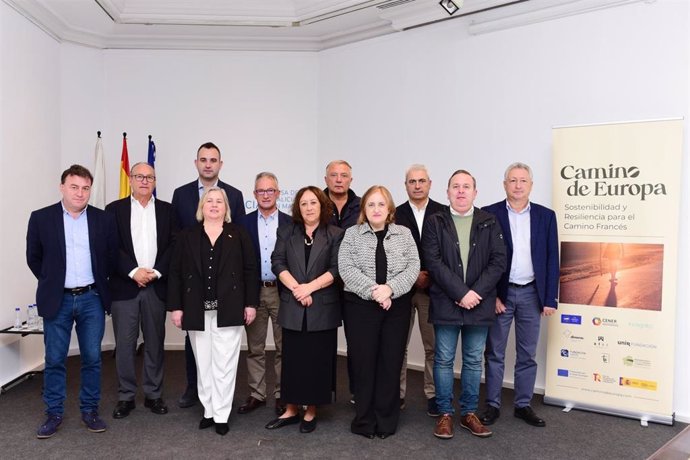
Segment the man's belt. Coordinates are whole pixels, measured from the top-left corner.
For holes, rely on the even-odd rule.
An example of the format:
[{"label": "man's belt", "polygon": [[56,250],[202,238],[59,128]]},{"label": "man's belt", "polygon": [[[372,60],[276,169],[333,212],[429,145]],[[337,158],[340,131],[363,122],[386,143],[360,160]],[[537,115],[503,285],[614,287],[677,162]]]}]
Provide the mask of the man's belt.
[{"label": "man's belt", "polygon": [[275,281],[261,281],[260,284],[263,287],[267,287],[267,288],[271,287],[275,287],[277,286],[277,282]]},{"label": "man's belt", "polygon": [[74,296],[78,296],[90,291],[91,290],[96,288],[95,282],[91,284],[86,286],[71,288],[64,288],[64,293],[66,294],[70,294]]},{"label": "man's belt", "polygon": [[535,284],[535,282],[534,280],[530,282],[525,284],[519,284],[510,282],[509,281],[508,286],[514,288],[519,289],[531,286]]}]

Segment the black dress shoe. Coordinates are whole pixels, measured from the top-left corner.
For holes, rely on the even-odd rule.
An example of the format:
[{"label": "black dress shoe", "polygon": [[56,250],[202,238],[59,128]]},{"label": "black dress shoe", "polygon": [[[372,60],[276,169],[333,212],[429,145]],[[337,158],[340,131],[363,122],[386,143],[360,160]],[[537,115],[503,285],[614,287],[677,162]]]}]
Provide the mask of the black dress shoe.
[{"label": "black dress shoe", "polygon": [[500,410],[494,406],[488,405],[487,406],[483,413],[480,414],[479,419],[483,425],[490,425],[494,424],[496,420],[500,417]]},{"label": "black dress shoe", "polygon": [[199,429],[201,430],[209,428],[215,424],[213,418],[207,418],[203,417],[199,423]]},{"label": "black dress shoe", "polygon": [[177,402],[179,408],[188,408],[193,406],[197,404],[198,400],[198,396],[197,389],[188,386],[184,393]]},{"label": "black dress shoe", "polygon": [[277,398],[276,400],[275,411],[276,415],[279,416],[283,415],[286,411],[287,409],[287,405],[283,402],[281,398]]},{"label": "black dress shoe", "polygon": [[377,431],[376,436],[381,439],[385,439],[390,436],[394,434],[393,433],[383,432],[378,432]]},{"label": "black dress shoe", "polygon": [[168,408],[162,398],[150,399],[146,398],[145,401],[144,406],[150,409],[153,413],[161,415],[168,413]]},{"label": "black dress shoe", "polygon": [[246,414],[256,409],[261,406],[266,404],[265,401],[257,400],[259,399],[249,396],[246,401],[245,404],[241,405],[238,409],[238,414]]},{"label": "black dress shoe", "polygon": [[539,417],[533,410],[530,406],[526,406],[521,408],[515,408],[514,413],[515,417],[523,419],[527,423],[533,426],[539,427],[543,427],[546,425],[544,420]]},{"label": "black dress shoe", "polygon": [[316,427],[317,421],[316,423],[316,418],[315,416],[312,420],[308,421],[302,419],[300,426],[300,432],[303,433],[310,433],[314,431]]},{"label": "black dress shoe", "polygon": [[223,436],[227,434],[229,432],[229,428],[228,423],[218,423],[216,424],[215,425],[215,429],[216,433]]},{"label": "black dress shoe", "polygon": [[121,419],[127,417],[130,413],[136,407],[134,401],[118,401],[118,402],[113,412],[112,416],[116,419]]},{"label": "black dress shoe", "polygon": [[290,417],[284,418],[277,418],[271,421],[265,425],[265,428],[271,430],[280,428],[284,426],[300,423],[301,417],[300,419],[299,413],[295,415]]},{"label": "black dress shoe", "polygon": [[375,434],[373,433],[355,432],[353,432],[353,433],[364,437],[368,439],[373,439],[375,438]]}]

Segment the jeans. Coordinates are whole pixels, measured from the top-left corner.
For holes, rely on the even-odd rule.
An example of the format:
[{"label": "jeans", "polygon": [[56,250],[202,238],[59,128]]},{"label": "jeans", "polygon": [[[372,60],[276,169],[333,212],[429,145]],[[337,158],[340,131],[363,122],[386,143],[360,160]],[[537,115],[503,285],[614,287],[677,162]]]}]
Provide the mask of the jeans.
[{"label": "jeans", "polygon": [[97,412],[100,399],[101,381],[101,346],[105,325],[105,313],[99,295],[94,289],[78,296],[67,294],[63,296],[61,308],[53,319],[44,319],[45,367],[43,396],[47,415],[63,415],[66,396],[66,369],[65,362],[68,353],[73,323],[75,324],[81,358],[80,399],[80,412]]},{"label": "jeans", "polygon": [[505,361],[505,353],[511,326],[515,321],[516,361],[514,371],[514,407],[521,408],[529,405],[533,395],[537,371],[536,355],[541,323],[541,306],[535,284],[521,288],[509,287],[505,303],[506,311],[502,314],[497,316],[495,323],[491,327],[488,336],[485,357],[486,404],[497,408],[501,408],[501,393],[504,375]]},{"label": "jeans", "polygon": [[482,370],[482,358],[489,326],[460,326],[434,325],[435,337],[434,378],[436,390],[436,400],[440,414],[454,414],[453,401],[454,370],[454,363],[459,334],[461,335],[462,348],[461,391],[459,400],[460,406],[460,412],[463,416],[477,411]]}]

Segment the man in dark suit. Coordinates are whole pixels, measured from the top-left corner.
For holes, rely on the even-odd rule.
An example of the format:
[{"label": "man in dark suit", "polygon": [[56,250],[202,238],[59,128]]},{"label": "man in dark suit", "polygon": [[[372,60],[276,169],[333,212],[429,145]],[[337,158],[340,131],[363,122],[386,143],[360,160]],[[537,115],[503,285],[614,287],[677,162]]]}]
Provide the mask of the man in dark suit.
[{"label": "man in dark suit", "polygon": [[[172,204],[176,214],[180,229],[188,228],[197,224],[196,213],[199,200],[205,189],[212,186],[217,186],[225,190],[230,205],[231,219],[235,222],[241,222],[245,215],[244,199],[241,191],[219,180],[219,173],[223,164],[219,148],[211,142],[206,142],[199,147],[194,163],[198,171],[199,176],[197,180],[177,188],[173,193]],[[185,347],[187,382],[187,388],[178,401],[178,406],[182,408],[194,406],[198,400],[197,393],[197,377],[196,364],[192,348],[187,334],[185,341]]]},{"label": "man in dark suit", "polygon": [[239,407],[238,414],[246,414],[267,402],[266,380],[265,347],[269,317],[272,325],[275,348],[274,368],[276,377],[274,392],[276,403],[276,414],[280,416],[284,413],[285,407],[280,398],[281,359],[282,351],[282,332],[278,322],[278,314],[280,302],[277,280],[271,269],[271,255],[275,246],[277,229],[293,221],[290,216],[278,210],[277,203],[280,193],[277,177],[271,172],[262,172],[256,175],[254,193],[258,209],[247,215],[242,222],[251,237],[257,258],[257,266],[260,271],[261,279],[258,287],[260,300],[254,321],[245,327],[248,349],[247,359],[248,381],[251,393],[244,404]]},{"label": "man in dark suit", "polygon": [[[443,209],[443,205],[429,198],[429,194],[432,182],[424,165],[414,164],[408,168],[405,178],[405,186],[409,200],[396,208],[395,222],[410,229],[419,253],[420,261],[423,260],[421,252],[421,237],[423,225],[431,215]],[[430,282],[429,274],[422,264],[420,273],[413,288],[412,307],[407,343],[408,347],[415,320],[415,309],[417,313],[419,329],[425,353],[424,384],[424,392],[427,399],[427,414],[433,417],[440,416],[436,403],[435,390],[433,378],[434,350],[434,334],[433,327],[428,321],[430,299],[429,301],[428,289]],[[404,405],[406,391],[407,355],[406,348],[400,379],[400,389],[401,409]]]},{"label": "man in dark suit", "polygon": [[490,329],[485,352],[486,408],[480,419],[486,425],[492,425],[500,415],[501,395],[505,363],[505,351],[511,324],[515,319],[516,358],[514,380],[514,415],[531,425],[541,427],[545,426],[545,421],[535,414],[530,405],[534,389],[537,370],[536,353],[542,316],[549,316],[555,313],[558,301],[559,265],[557,226],[555,213],[551,210],[528,200],[533,184],[532,170],[525,163],[513,163],[506,170],[503,183],[507,199],[484,208],[496,216],[502,228],[507,248],[507,268],[497,287],[496,311],[497,317]]},{"label": "man in dark suit", "polygon": [[166,310],[164,302],[166,297],[168,268],[177,227],[177,220],[170,204],[153,197],[156,180],[154,167],[142,162],[134,165],[130,173],[131,196],[110,203],[105,209],[114,215],[117,223],[119,238],[119,253],[117,269],[110,279],[110,289],[113,297],[112,314],[116,345],[116,364],[119,384],[117,404],[112,415],[117,419],[126,417],[134,409],[137,386],[135,363],[138,333],[141,325],[145,346],[143,373],[144,405],[156,414],[165,414],[169,411],[161,396],[162,388]]},{"label": "man in dark suit", "polygon": [[43,400],[46,406],[47,419],[36,432],[39,439],[52,437],[62,423],[66,396],[66,371],[65,362],[68,352],[73,324],[75,323],[81,357],[80,408],[82,420],[90,432],[104,432],[107,427],[98,414],[101,384],[101,345],[105,324],[105,315],[110,309],[111,300],[107,279],[114,268],[117,255],[117,232],[113,216],[88,204],[93,177],[87,169],[79,165],[73,165],[62,173],[60,189],[62,196],[61,202],[33,212],[30,217],[27,235],[27,264],[38,280],[36,299],[39,314],[44,320],[45,363]]}]

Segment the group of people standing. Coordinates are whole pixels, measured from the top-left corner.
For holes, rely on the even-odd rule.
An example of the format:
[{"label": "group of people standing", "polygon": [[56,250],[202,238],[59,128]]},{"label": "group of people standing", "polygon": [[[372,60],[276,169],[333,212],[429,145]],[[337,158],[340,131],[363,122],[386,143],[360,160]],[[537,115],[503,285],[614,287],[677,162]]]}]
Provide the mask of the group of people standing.
[{"label": "group of people standing", "polygon": [[[477,436],[486,437],[500,413],[505,351],[512,321],[517,332],[514,415],[537,427],[546,425],[530,407],[536,375],[536,351],[541,315],[551,315],[557,306],[558,246],[554,212],[529,201],[533,174],[527,165],[515,162],[506,169],[504,183],[507,199],[481,210],[473,206],[477,193],[475,178],[466,170],[454,171],[447,184],[448,207],[428,198],[432,182],[424,165],[411,165],[404,179],[409,200],[396,208],[387,187],[374,185],[359,198],[350,188],[353,170],[346,161],[336,160],[326,166],[326,188],[302,187],[295,196],[290,216],[277,209],[280,190],[277,177],[268,171],[257,174],[253,188],[258,210],[245,216],[242,192],[218,179],[222,163],[219,147],[207,142],[196,151],[198,179],[175,190],[171,204],[154,197],[156,176],[152,166],[139,162],[130,169],[131,196],[109,204],[104,211],[88,205],[92,177],[87,169],[74,164],[61,177],[62,202],[31,213],[27,238],[27,262],[38,281],[37,304],[44,321],[46,356],[44,396],[47,417],[36,433],[39,438],[52,437],[62,423],[65,395],[65,361],[72,327],[75,323],[82,359],[80,406],[83,421],[92,433],[107,430],[97,411],[100,398],[100,345],[103,335],[105,313],[113,313],[119,398],[112,415],[119,420],[135,409],[137,388],[135,357],[140,327],[144,337],[143,406],[160,415],[169,412],[162,394],[166,310],[174,325],[186,331],[187,388],[177,404],[184,409],[200,402],[204,412],[198,429],[214,428],[220,436],[228,433],[243,331],[247,337],[248,398],[237,410],[244,415],[267,403],[265,340],[270,318],[275,346],[275,418],[266,424],[266,430],[297,424],[303,434],[316,430],[318,407],[334,401],[338,328],[343,324],[347,341],[349,383],[355,410],[350,431],[368,438],[386,438],[397,431],[401,408],[405,408],[407,347],[416,317],[425,351],[424,389],[427,415],[438,418],[433,435],[446,439],[453,436],[453,393],[455,350],[461,337],[462,361],[459,425]],[[485,410],[479,414],[479,389],[484,357],[487,393]]]}]

